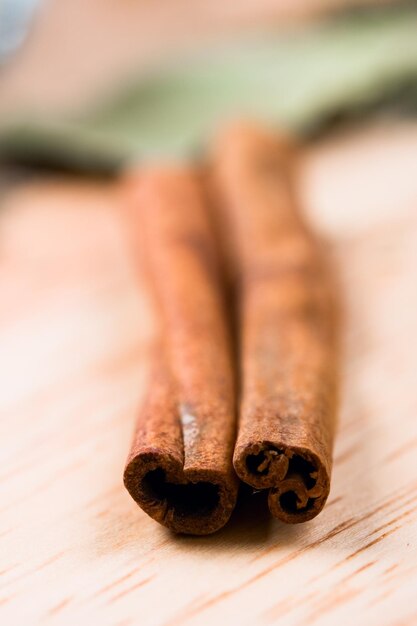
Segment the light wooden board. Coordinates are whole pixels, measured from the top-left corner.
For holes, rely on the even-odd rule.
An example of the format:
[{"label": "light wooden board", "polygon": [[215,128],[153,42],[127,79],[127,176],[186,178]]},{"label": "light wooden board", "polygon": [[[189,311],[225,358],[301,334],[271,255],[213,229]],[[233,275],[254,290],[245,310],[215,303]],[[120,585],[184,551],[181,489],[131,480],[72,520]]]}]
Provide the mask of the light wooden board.
[{"label": "light wooden board", "polygon": [[139,510],[122,486],[121,477],[135,418],[146,381],[151,320],[143,287],[129,256],[117,190],[109,186],[65,180],[30,183],[6,195],[0,217],[0,432],[1,586],[0,623],[5,625],[62,624],[169,626],[186,624],[289,624],[408,626],[417,623],[417,288],[417,126],[381,128],[342,137],[312,149],[306,158],[301,181],[302,194],[312,221],[329,243],[340,277],[345,313],[342,401],[331,496],[323,514],[306,525],[288,527],[270,519],[258,494],[241,504],[229,525],[214,536],[203,538],[174,537]]}]

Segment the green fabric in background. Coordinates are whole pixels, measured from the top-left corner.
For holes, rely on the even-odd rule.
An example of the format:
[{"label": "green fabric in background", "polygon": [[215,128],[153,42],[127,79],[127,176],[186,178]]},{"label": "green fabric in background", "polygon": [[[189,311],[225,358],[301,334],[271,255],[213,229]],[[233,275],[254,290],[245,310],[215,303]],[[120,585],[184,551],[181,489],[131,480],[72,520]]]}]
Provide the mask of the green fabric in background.
[{"label": "green fabric in background", "polygon": [[110,102],[102,103],[79,119],[10,121],[0,132],[0,155],[7,159],[54,164],[79,170],[111,172],[130,160],[188,155],[199,148],[217,125],[232,116],[252,116],[283,126],[301,135],[320,130],[336,117],[372,109],[382,102],[407,98],[415,104],[417,100],[417,5],[413,4],[388,9],[354,13],[284,32],[264,34],[216,45],[190,60],[172,65],[114,95]]}]

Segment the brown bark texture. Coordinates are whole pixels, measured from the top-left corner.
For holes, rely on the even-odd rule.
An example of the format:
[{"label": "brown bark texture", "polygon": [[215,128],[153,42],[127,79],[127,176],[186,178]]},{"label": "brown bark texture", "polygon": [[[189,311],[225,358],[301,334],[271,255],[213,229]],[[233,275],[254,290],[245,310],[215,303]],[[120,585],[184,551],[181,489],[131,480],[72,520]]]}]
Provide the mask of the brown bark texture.
[{"label": "brown bark texture", "polygon": [[133,498],[150,516],[173,531],[194,534],[208,534],[221,528],[229,518],[236,502],[238,481],[231,464],[235,439],[235,389],[230,336],[226,321],[224,294],[214,237],[205,197],[198,176],[191,168],[180,166],[159,167],[150,166],[129,177],[127,184],[130,207],[130,228],[136,241],[140,240],[141,256],[145,264],[159,324],[159,330],[147,397],[140,411],[133,443],[124,474],[125,485]]},{"label": "brown bark texture", "polygon": [[209,180],[217,210],[217,219],[228,255],[228,266],[232,266],[238,337],[240,392],[239,424],[234,456],[234,466],[240,478],[256,489],[269,489],[268,504],[272,514],[286,523],[305,522],[321,512],[329,493],[337,394],[337,309],[334,293],[334,282],[320,246],[307,227],[299,211],[294,184],[297,150],[291,141],[249,123],[237,123],[221,133],[211,153]]}]

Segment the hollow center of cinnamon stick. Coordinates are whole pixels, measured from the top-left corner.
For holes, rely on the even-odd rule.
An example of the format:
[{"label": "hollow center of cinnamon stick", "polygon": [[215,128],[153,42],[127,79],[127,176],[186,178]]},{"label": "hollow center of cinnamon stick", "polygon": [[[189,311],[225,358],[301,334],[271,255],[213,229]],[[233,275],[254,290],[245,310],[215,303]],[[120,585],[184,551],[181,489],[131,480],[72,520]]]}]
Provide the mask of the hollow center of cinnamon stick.
[{"label": "hollow center of cinnamon stick", "polygon": [[255,453],[246,455],[246,467],[248,472],[255,476],[279,485],[279,502],[282,509],[291,514],[302,513],[308,510],[313,506],[317,496],[317,482],[318,470],[312,462],[299,454],[281,449],[266,446]]},{"label": "hollow center of cinnamon stick", "polygon": [[300,509],[299,500],[297,496],[296,492],[291,490],[282,494],[279,499],[282,509],[287,512],[292,514],[296,514],[310,509],[314,502],[315,498],[308,498],[306,505]]},{"label": "hollow center of cinnamon stick", "polygon": [[167,505],[167,510],[174,510],[177,516],[203,516],[208,515],[219,505],[219,487],[213,483],[201,481],[202,482],[179,484],[170,482],[166,480],[165,472],[162,468],[158,468],[147,473],[142,480],[142,489],[150,499],[161,501]]},{"label": "hollow center of cinnamon stick", "polygon": [[307,489],[311,489],[316,483],[316,478],[317,470],[312,463],[300,455],[294,454],[289,458],[284,456],[285,454],[283,450],[273,449],[265,449],[256,454],[251,454],[247,456],[246,463],[248,471],[256,475],[266,476],[279,465],[282,467],[282,479],[290,477],[294,475],[299,475],[302,479]]},{"label": "hollow center of cinnamon stick", "polygon": [[297,475],[301,477],[307,489],[312,489],[315,485],[317,481],[315,476],[317,476],[317,470],[313,464],[301,456],[296,454],[289,460],[289,465],[287,474],[285,478],[289,478],[294,475]]}]

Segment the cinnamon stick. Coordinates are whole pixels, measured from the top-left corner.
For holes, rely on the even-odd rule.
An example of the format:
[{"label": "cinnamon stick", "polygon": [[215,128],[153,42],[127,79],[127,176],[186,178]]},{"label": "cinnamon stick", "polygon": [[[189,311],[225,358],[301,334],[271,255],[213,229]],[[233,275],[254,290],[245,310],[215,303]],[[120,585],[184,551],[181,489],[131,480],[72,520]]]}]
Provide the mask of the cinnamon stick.
[{"label": "cinnamon stick", "polygon": [[298,209],[293,182],[296,150],[289,141],[250,124],[238,124],[223,132],[215,148],[212,174],[217,203],[227,243],[233,252],[239,325],[239,344],[241,368],[241,401],[238,434],[234,454],[234,466],[240,478],[256,489],[269,489],[268,504],[272,514],[286,523],[305,522],[318,514],[323,507],[329,492],[337,389],[335,327],[335,311],[331,278],[317,243],[307,228]]},{"label": "cinnamon stick", "polygon": [[151,517],[176,532],[202,534],[214,532],[227,522],[235,505],[238,482],[232,466],[232,459],[235,436],[235,395],[230,339],[225,320],[224,304],[215,246],[206,204],[198,177],[190,169],[179,167],[164,168],[150,167],[129,183],[134,206],[134,216],[130,227],[141,231],[147,268],[159,318],[160,336],[155,350],[153,371],[147,398],[138,418],[136,433],[124,473],[124,483],[133,498]]}]

